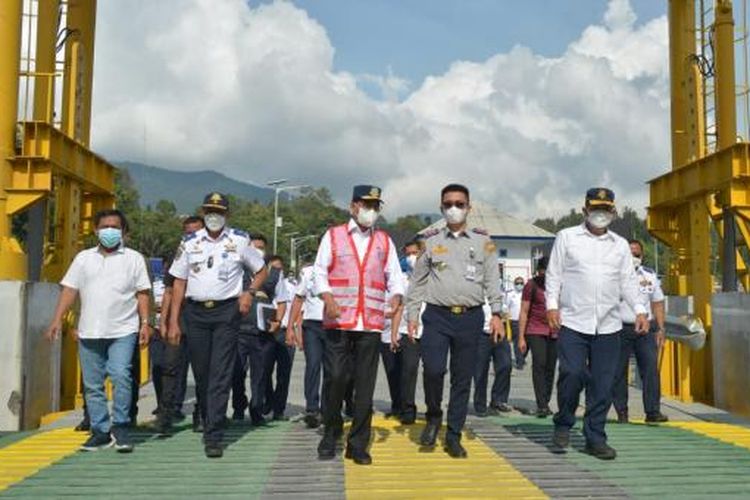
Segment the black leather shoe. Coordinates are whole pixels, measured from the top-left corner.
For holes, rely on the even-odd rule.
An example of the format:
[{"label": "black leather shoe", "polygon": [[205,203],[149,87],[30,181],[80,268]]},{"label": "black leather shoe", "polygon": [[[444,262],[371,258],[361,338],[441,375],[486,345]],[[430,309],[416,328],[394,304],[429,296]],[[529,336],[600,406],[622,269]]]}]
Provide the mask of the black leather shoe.
[{"label": "black leather shoe", "polygon": [[406,416],[402,416],[400,420],[400,421],[402,425],[411,425],[415,423],[416,419],[416,417],[412,415],[408,415]]},{"label": "black leather shoe", "polygon": [[206,457],[211,458],[221,458],[223,455],[223,449],[220,445],[215,443],[206,444],[204,449]]},{"label": "black leather shoe", "polygon": [[629,419],[628,414],[627,412],[617,412],[617,423],[620,424],[625,424],[629,423]]},{"label": "black leather shoe", "polygon": [[486,408],[482,408],[478,409],[475,408],[475,413],[477,417],[483,418],[488,416],[488,411]]},{"label": "black leather shoe", "polygon": [[457,441],[453,440],[449,440],[445,442],[444,450],[453,458],[467,458],[468,455],[464,447]]},{"label": "black leather shoe", "polygon": [[614,460],[616,457],[616,451],[611,447],[605,443],[597,444],[595,445],[587,443],[584,451],[589,454],[601,460]]},{"label": "black leather shoe", "polygon": [[552,415],[552,412],[549,407],[545,407],[543,408],[538,408],[536,411],[535,415],[539,418],[546,418]]},{"label": "black leather shoe", "polygon": [[420,437],[420,443],[422,446],[433,447],[435,446],[437,438],[440,428],[440,423],[434,422],[428,422],[425,427]]},{"label": "black leather shoe", "polygon": [[308,428],[316,428],[320,426],[320,417],[319,413],[315,412],[309,412],[305,414],[304,421]]},{"label": "black leather shoe", "polygon": [[355,450],[348,446],[345,453],[345,458],[353,460],[353,462],[359,465],[369,465],[373,462],[371,456],[367,451],[361,450]]},{"label": "black leather shoe", "polygon": [[335,458],[336,444],[336,438],[333,432],[326,431],[318,446],[318,458],[321,460],[330,460]]},{"label": "black leather shoe", "polygon": [[266,426],[267,422],[265,418],[261,416],[262,417],[256,417],[252,419],[251,425],[255,427]]},{"label": "black leather shoe", "polygon": [[651,414],[646,415],[645,420],[645,422],[650,424],[655,423],[663,423],[668,421],[669,419],[668,417],[660,412],[659,413]]},{"label": "black leather shoe", "polygon": [[239,411],[235,410],[233,413],[232,420],[237,421],[241,421],[245,420],[245,418],[244,411]]},{"label": "black leather shoe", "polygon": [[565,453],[570,443],[570,434],[568,430],[559,429],[555,429],[552,439],[552,445],[554,453]]}]

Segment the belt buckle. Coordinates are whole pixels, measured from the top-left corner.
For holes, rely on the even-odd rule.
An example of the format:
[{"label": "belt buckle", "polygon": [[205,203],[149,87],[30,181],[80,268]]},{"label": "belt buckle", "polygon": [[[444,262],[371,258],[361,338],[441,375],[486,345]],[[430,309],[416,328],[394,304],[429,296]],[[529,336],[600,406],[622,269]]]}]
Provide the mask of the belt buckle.
[{"label": "belt buckle", "polygon": [[203,304],[205,308],[210,309],[215,307],[215,302],[212,300],[208,300],[210,301],[205,301]]},{"label": "belt buckle", "polygon": [[464,307],[462,306],[451,306],[450,308],[450,312],[455,315],[458,315],[463,314],[464,310]]}]

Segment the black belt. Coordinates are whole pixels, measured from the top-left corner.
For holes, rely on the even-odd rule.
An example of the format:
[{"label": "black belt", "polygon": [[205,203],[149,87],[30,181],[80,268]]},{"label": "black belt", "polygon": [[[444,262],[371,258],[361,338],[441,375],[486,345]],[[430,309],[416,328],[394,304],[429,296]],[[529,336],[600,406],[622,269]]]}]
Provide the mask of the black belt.
[{"label": "black belt", "polygon": [[430,306],[438,308],[446,311],[452,314],[457,315],[462,315],[482,307],[481,305],[479,306],[444,306],[440,305],[428,304]]},{"label": "black belt", "polygon": [[228,303],[237,301],[237,297],[226,299],[220,300],[216,300],[198,301],[190,298],[186,299],[189,304],[197,305],[207,309],[212,309]]}]

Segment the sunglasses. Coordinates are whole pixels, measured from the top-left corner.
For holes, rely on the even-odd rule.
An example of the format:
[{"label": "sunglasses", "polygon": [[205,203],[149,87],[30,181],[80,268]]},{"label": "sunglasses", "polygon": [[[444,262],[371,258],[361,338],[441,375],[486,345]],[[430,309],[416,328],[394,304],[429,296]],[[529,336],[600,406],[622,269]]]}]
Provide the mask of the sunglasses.
[{"label": "sunglasses", "polygon": [[443,209],[449,209],[453,207],[460,208],[458,209],[463,209],[467,208],[468,204],[465,202],[460,201],[458,202],[443,202],[441,205]]}]

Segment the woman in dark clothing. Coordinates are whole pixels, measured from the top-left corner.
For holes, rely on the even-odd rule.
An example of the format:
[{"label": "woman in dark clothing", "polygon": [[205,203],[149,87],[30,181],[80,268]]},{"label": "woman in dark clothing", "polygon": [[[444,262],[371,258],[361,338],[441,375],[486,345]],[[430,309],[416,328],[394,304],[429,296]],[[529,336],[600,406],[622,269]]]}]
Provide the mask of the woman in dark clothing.
[{"label": "woman in dark clothing", "polygon": [[549,406],[554,380],[555,369],[557,360],[557,332],[550,329],[546,317],[545,284],[545,274],[548,258],[544,257],[538,261],[536,276],[527,282],[522,293],[521,309],[519,319],[519,332],[518,345],[520,350],[525,353],[527,348],[531,350],[532,358],[532,377],[537,407],[536,416],[544,418],[552,414]]}]

